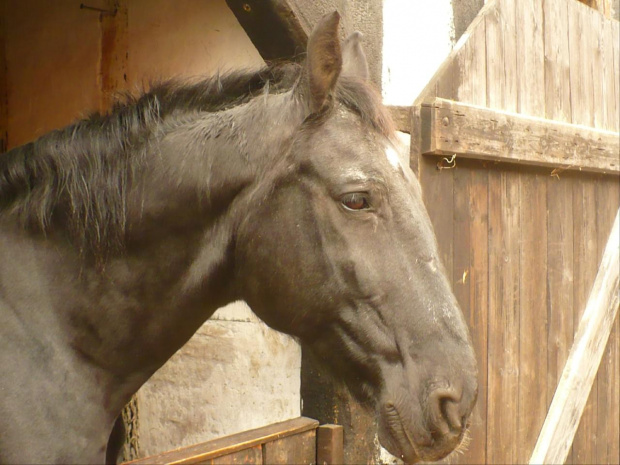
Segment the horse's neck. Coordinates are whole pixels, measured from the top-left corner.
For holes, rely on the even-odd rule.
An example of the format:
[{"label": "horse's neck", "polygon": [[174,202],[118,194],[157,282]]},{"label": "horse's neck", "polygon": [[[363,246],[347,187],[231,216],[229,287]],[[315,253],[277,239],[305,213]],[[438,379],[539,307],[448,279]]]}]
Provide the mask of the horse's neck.
[{"label": "horse's neck", "polygon": [[[72,283],[65,292],[78,304],[65,310],[72,313],[68,317],[78,325],[73,345],[84,353],[85,357],[127,379],[128,392],[142,383],[182,345],[217,308],[239,297],[235,284],[235,266],[230,254],[236,225],[247,213],[244,200],[262,184],[274,157],[281,154],[301,120],[300,113],[291,102],[290,93],[258,99],[225,112],[210,114],[188,123],[174,126],[152,148],[148,158],[156,161],[137,182],[130,194],[128,234],[125,254],[108,259],[103,270],[75,268]],[[97,328],[95,334],[84,328]]]}]

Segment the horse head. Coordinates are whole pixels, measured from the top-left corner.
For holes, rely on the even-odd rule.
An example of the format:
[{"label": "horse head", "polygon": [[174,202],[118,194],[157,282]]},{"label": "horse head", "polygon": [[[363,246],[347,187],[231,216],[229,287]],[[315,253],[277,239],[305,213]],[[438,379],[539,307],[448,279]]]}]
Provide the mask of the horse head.
[{"label": "horse head", "polygon": [[354,395],[375,410],[379,419],[379,440],[391,453],[409,462],[442,459],[461,443],[477,395],[476,362],[467,326],[439,259],[437,243],[421,197],[421,189],[408,164],[408,157],[397,141],[385,109],[367,83],[367,63],[359,43],[360,34],[353,34],[342,47],[338,39],[338,13],[326,16],[310,35],[305,68],[291,95],[303,113],[304,121],[277,159],[268,188],[254,192],[249,213],[240,224],[234,248],[243,297],[255,312],[272,327],[297,336],[306,347],[344,381]]}]

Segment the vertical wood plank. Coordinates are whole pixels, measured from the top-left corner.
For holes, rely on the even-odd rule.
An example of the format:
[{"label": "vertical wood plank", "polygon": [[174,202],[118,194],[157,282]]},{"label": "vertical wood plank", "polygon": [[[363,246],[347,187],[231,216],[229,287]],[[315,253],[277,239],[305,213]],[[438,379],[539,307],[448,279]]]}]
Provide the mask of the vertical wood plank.
[{"label": "vertical wood plank", "polygon": [[108,110],[114,102],[115,96],[119,91],[126,90],[127,86],[128,37],[128,11],[127,0],[107,0],[107,9],[116,13],[101,15],[101,55],[100,68],[101,94],[100,109],[103,113]]},{"label": "vertical wood plank", "polygon": [[339,425],[320,425],[316,431],[316,461],[317,465],[335,465],[344,463],[344,458],[343,443],[344,439],[343,434],[343,427]]},{"label": "vertical wood plank", "polygon": [[[487,353],[488,295],[488,182],[487,169],[479,162],[458,162],[454,174],[454,251],[453,284],[455,292],[469,326],[478,363],[479,393],[477,402],[471,416],[469,432],[470,442],[464,454],[449,458],[451,463],[466,463],[477,464],[486,462]],[[459,101],[484,106],[486,105],[486,75],[485,28],[482,20],[471,34],[456,56],[461,74],[457,92]]]},{"label": "vertical wood plank", "polygon": [[592,89],[592,97],[591,106],[593,125],[596,128],[601,129],[605,128],[606,118],[606,108],[605,101],[608,97],[605,93],[605,71],[603,61],[604,33],[603,23],[604,19],[602,15],[595,10],[590,10],[587,17],[589,33],[587,38],[581,39],[589,42],[590,69]]},{"label": "vertical wood plank", "polygon": [[616,91],[617,81],[620,77],[615,73],[614,62],[618,60],[617,55],[614,55],[614,27],[618,24],[606,19],[602,24],[603,44],[602,69],[603,77],[603,99],[604,117],[603,126],[605,130],[618,131],[618,120],[620,119],[618,97]]},{"label": "vertical wood plank", "polygon": [[567,2],[568,13],[569,41],[570,76],[572,123],[588,126],[593,126],[592,102],[593,98],[592,73],[592,66],[590,58],[589,41],[583,40],[590,32],[590,24],[586,18],[591,9],[576,2]]},{"label": "vertical wood plank", "polygon": [[[573,326],[576,331],[580,322],[598,268],[597,251],[596,220],[596,193],[594,177],[581,174],[575,181],[573,190],[574,246],[574,292]],[[579,427],[574,439],[572,453],[574,463],[595,463],[595,458],[593,453],[597,446],[597,440],[594,429],[594,416],[596,408],[595,402],[597,393],[596,381],[592,388],[591,394],[585,407]]]},{"label": "vertical wood plank", "polygon": [[[554,176],[549,176],[547,182],[547,206],[548,210],[547,229],[547,272],[548,292],[547,309],[548,319],[547,342],[547,410],[550,404],[559,381],[571,347],[574,333],[573,322],[573,211],[572,204],[573,176],[565,176],[561,173]],[[543,0],[545,63],[545,118],[563,122],[571,122],[569,39],[567,2],[555,0]],[[572,463],[572,457],[569,452],[567,462]]]},{"label": "vertical wood plank", "polygon": [[615,131],[620,132],[620,103],[617,101],[620,97],[620,23],[616,21],[611,21],[612,31],[612,40],[613,52],[612,54],[613,58],[614,76],[613,83],[614,81],[616,111],[614,120],[615,126]]},{"label": "vertical wood plank", "polygon": [[[487,463],[515,463],[517,458],[519,356],[519,246],[520,199],[518,173],[508,168],[489,171],[489,208],[489,283],[488,358],[487,453]],[[515,111],[517,103],[516,87],[515,5],[513,0],[496,3],[496,9],[487,15],[485,24],[486,36],[487,107]]]},{"label": "vertical wood plank", "polygon": [[[519,174],[521,208],[520,213],[520,249],[519,376],[517,454],[517,463],[526,463],[530,456],[547,413],[546,386],[547,360],[547,312],[541,310],[546,307],[547,297],[547,229],[546,180],[540,172],[522,169]],[[515,18],[516,22],[517,92],[517,112],[538,117],[544,116],[545,108],[543,95],[545,90],[544,70],[543,4],[538,0],[520,0],[516,5]]]},{"label": "vertical wood plank", "polygon": [[489,302],[488,347],[488,390],[487,459],[488,463],[517,463],[517,449],[519,358],[519,311],[520,305],[519,284],[519,229],[520,211],[518,173],[507,170],[489,172]]},{"label": "vertical wood plank", "polygon": [[[453,263],[453,253],[454,247],[453,240],[454,220],[453,216],[454,212],[453,194],[454,190],[454,177],[452,169],[438,170],[437,161],[429,157],[423,159],[420,169],[421,182],[423,187],[424,199],[437,239],[441,260],[449,277],[452,277]],[[445,73],[436,84],[436,96],[452,99],[456,98],[460,73],[457,60],[454,60],[447,65]]]},{"label": "vertical wood plank", "polygon": [[4,153],[8,148],[8,97],[6,51],[6,26],[5,22],[6,12],[6,1],[0,1],[0,154]]},{"label": "vertical wood plank", "polygon": [[[618,357],[618,332],[612,330],[595,382],[596,395],[595,434],[599,439],[593,455],[597,463],[618,463],[620,456],[618,441],[608,439],[620,437],[620,429],[618,422],[620,415],[619,396],[613,397],[618,389],[620,373],[616,370],[617,364],[614,359]],[[614,73],[614,61],[619,59],[614,54],[613,29],[617,22],[604,19],[601,15],[594,13],[591,18],[596,50],[593,55],[593,74],[595,111],[594,115],[595,123],[601,128],[617,130],[618,120],[618,97],[616,93],[617,82],[620,77]],[[596,184],[597,208],[598,255],[600,262],[607,240],[605,236],[610,227],[620,202],[617,179],[602,177]]]},{"label": "vertical wood plank", "polygon": [[[583,175],[576,179],[573,195],[573,202],[575,209],[573,213],[575,246],[574,255],[575,282],[574,291],[574,329],[576,330],[586,304],[589,292],[595,277],[597,268],[596,251],[596,218],[595,191],[593,177]],[[592,35],[590,15],[594,12],[589,8],[576,2],[568,2],[569,33],[570,75],[572,123],[594,126],[593,56],[592,41],[588,40]],[[597,439],[594,434],[596,407],[597,382],[596,379],[581,419],[579,428],[574,439],[572,452],[574,463],[593,463]]]},{"label": "vertical wood plank", "polygon": [[[620,383],[620,374],[617,370],[619,353],[618,352],[619,341],[617,329],[617,324],[614,324],[597,375],[597,395],[596,435],[599,439],[594,455],[595,463],[617,464],[620,460],[619,441],[611,439],[620,437],[620,398],[617,394]],[[615,177],[601,177],[596,184],[597,223],[596,227],[598,247],[597,251],[598,263],[600,263],[604,252],[613,221],[620,205],[620,187]]]}]

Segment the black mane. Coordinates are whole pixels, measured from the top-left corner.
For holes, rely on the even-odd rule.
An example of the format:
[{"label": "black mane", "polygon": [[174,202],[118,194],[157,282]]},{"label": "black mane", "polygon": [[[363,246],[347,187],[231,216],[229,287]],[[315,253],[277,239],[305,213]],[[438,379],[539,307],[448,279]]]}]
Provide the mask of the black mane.
[{"label": "black mane", "polygon": [[[144,163],[148,145],[161,127],[161,123],[169,116],[222,111],[247,102],[257,95],[267,93],[280,93],[291,89],[299,79],[302,69],[300,65],[288,63],[272,65],[256,72],[236,72],[195,82],[172,80],[154,85],[149,91],[138,97],[124,95],[107,114],[94,114],[63,129],[52,131],[35,141],[11,150],[0,156],[0,215],[8,212],[18,216],[23,226],[34,231],[46,232],[52,224],[64,224],[80,250],[100,257],[123,247],[127,223],[126,194],[134,176]],[[366,83],[341,78],[336,91],[336,99],[360,115],[365,122],[388,137],[393,131],[390,119],[377,94]]]}]

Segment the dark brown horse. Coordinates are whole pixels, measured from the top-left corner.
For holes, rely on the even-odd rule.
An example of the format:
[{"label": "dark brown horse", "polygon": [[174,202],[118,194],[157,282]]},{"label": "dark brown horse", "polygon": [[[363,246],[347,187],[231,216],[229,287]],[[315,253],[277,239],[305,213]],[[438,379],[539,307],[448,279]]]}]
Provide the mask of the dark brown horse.
[{"label": "dark brown horse", "polygon": [[243,298],[269,326],[295,336],[349,386],[354,394],[377,412],[381,442],[388,450],[410,462],[443,458],[460,443],[477,393],[476,365],[466,325],[438,258],[437,246],[417,182],[397,144],[388,114],[366,81],[367,65],[355,33],[341,48],[337,35],[339,15],[325,17],[310,36],[305,66],[275,66],[253,74],[237,74],[193,84],[164,84],[102,116],[94,116],[0,156],[0,462],[103,462],[112,425],[130,396],[222,305]]}]

